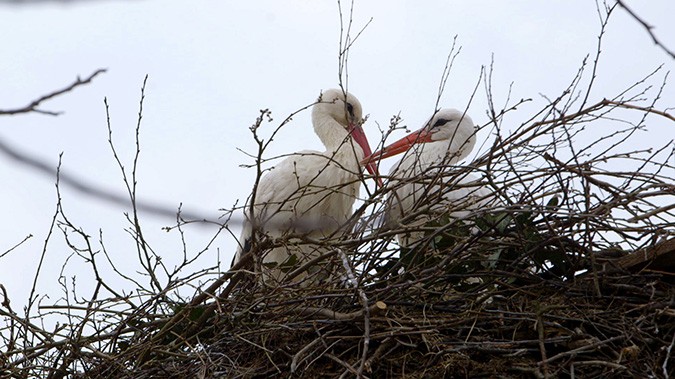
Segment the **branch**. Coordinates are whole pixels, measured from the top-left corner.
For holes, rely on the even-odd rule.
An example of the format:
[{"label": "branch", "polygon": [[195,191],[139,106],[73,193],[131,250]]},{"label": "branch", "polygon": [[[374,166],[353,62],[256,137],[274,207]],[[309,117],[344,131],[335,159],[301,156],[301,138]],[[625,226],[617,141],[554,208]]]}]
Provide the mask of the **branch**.
[{"label": "branch", "polygon": [[[59,175],[60,177],[60,182],[81,193],[101,201],[122,206],[131,206],[127,196],[121,195],[110,190],[108,187],[96,185],[92,182],[86,180],[82,177],[71,174],[65,171],[61,170]],[[40,160],[28,153],[20,150],[14,147],[0,139],[0,154],[6,156],[17,163],[27,166],[44,175],[51,177],[56,176],[56,171],[52,166],[51,162],[44,160]],[[136,199],[136,206],[137,210],[153,214],[172,218],[176,218],[176,211],[174,207],[170,206],[164,206],[158,203],[142,202]],[[217,223],[216,220],[207,219],[203,214],[189,212],[182,210],[181,215],[186,218],[205,221],[208,223]]]},{"label": "branch", "polygon": [[659,46],[659,47],[674,59],[675,59],[675,53],[666,47],[659,41],[655,35],[652,30],[654,26],[648,24],[631,10],[630,8],[626,6],[622,0],[617,0],[617,4],[623,8],[626,12],[646,29],[655,45]]},{"label": "branch", "polygon": [[328,308],[308,307],[302,308],[294,311],[300,315],[314,317],[324,317],[328,319],[340,321],[349,321],[364,317],[368,314],[382,314],[387,308],[386,302],[381,301],[377,301],[366,309],[360,309],[360,310],[348,313],[341,313]]},{"label": "branch", "polygon": [[624,102],[619,102],[606,99],[602,99],[604,100],[599,103],[605,105],[612,105],[628,109],[633,109],[656,114],[662,116],[671,120],[675,122],[675,116],[670,114],[665,111],[658,110],[651,107],[643,107],[634,105]]},{"label": "branch", "polygon": [[34,112],[54,116],[58,116],[64,112],[46,111],[37,108],[41,103],[63,94],[71,91],[77,87],[90,83],[98,75],[107,71],[106,69],[99,69],[83,80],[78,76],[75,82],[67,87],[43,96],[33,101],[25,107],[13,109],[5,110],[0,109],[0,115],[11,115]]}]

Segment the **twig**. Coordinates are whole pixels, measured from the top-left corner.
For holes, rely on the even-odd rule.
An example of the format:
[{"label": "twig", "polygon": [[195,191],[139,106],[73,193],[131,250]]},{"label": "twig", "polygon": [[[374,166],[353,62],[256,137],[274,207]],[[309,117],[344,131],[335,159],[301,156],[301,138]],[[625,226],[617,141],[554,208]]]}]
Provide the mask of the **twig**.
[{"label": "twig", "polygon": [[580,361],[574,362],[574,365],[597,365],[606,366],[614,369],[625,370],[626,370],[626,367],[622,365],[613,362],[596,360],[590,360],[588,361]]},{"label": "twig", "polygon": [[615,336],[602,341],[600,341],[571,350],[560,353],[539,362],[538,364],[541,366],[549,363],[564,357],[573,356],[579,353],[601,346],[605,345],[611,342],[625,338],[625,336]]},{"label": "twig", "polygon": [[659,46],[659,47],[674,59],[675,59],[675,52],[670,50],[658,40],[656,36],[653,32],[654,26],[650,25],[636,14],[621,0],[617,0],[617,4],[618,4],[634,19],[643,26],[650,36],[655,45]]},{"label": "twig", "polygon": [[29,104],[23,107],[14,109],[4,110],[0,110],[0,115],[13,115],[32,112],[55,116],[62,114],[63,112],[41,110],[37,108],[41,103],[45,101],[71,91],[77,87],[90,83],[98,75],[107,71],[106,69],[99,69],[83,80],[79,77],[70,85],[60,90],[58,90],[43,96],[33,101]]},{"label": "twig", "polygon": [[4,252],[5,253],[0,254],[0,258],[2,258],[17,248],[24,243],[29,239],[33,237],[33,235],[31,234],[29,234],[21,241],[10,248]]},{"label": "twig", "polygon": [[619,102],[606,99],[602,99],[604,100],[599,104],[608,105],[614,105],[622,108],[639,110],[659,115],[667,118],[671,120],[671,121],[675,121],[675,116],[670,114],[665,111],[658,110],[651,107],[643,107],[635,105],[625,102]]},{"label": "twig", "polygon": [[673,347],[675,344],[675,333],[673,333],[673,336],[670,343],[666,349],[666,355],[664,358],[662,366],[662,371],[665,379],[669,376],[668,371],[668,365]]},{"label": "twig", "polygon": [[537,328],[539,350],[541,355],[541,363],[540,365],[543,371],[544,378],[549,378],[546,349],[544,343],[545,337],[544,332],[544,324],[542,311],[541,309],[537,311],[536,330]]},{"label": "twig", "polygon": [[[130,206],[128,196],[124,196],[114,192],[105,186],[99,186],[81,177],[71,174],[61,169],[59,174],[61,184],[66,185],[80,193],[94,198],[102,202],[115,205]],[[0,152],[4,154],[16,162],[26,166],[50,178],[56,176],[56,171],[51,162],[46,160],[41,160],[30,155],[14,147],[0,139]],[[175,219],[176,213],[175,206],[166,206],[161,204],[139,201],[136,202],[136,208],[140,211]],[[183,217],[198,220],[203,220],[204,223],[219,224],[215,219],[210,219],[204,215],[192,212],[182,211]]]},{"label": "twig", "polygon": [[294,355],[290,365],[290,369],[291,373],[295,373],[297,369],[299,362],[304,359],[308,351],[312,349],[323,341],[323,337],[319,337],[301,349]]},{"label": "twig", "polygon": [[310,316],[314,318],[318,315],[330,319],[340,321],[348,321],[357,319],[365,316],[367,312],[372,315],[382,314],[387,309],[387,305],[381,301],[377,301],[366,310],[362,309],[361,310],[348,313],[342,313],[325,308],[309,307],[294,310],[294,313],[305,316]]}]

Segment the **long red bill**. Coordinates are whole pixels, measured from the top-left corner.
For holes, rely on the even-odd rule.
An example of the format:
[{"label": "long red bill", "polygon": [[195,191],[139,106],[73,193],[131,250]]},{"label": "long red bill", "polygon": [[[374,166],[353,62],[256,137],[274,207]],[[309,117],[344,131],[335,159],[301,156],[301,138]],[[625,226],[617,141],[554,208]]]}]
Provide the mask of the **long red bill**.
[{"label": "long red bill", "polygon": [[[363,151],[365,157],[372,155],[372,151],[370,147],[366,136],[361,126],[359,125],[350,124],[350,129],[351,135],[354,141],[357,142]],[[382,187],[383,183],[378,171],[377,165],[375,161],[368,163],[364,163],[368,172],[375,178],[379,186]]]},{"label": "long red bill", "polygon": [[432,133],[431,133],[426,129],[420,129],[420,130],[413,132],[378,151],[363,159],[362,164],[370,165],[382,159],[397,155],[410,149],[414,144],[431,142]]}]

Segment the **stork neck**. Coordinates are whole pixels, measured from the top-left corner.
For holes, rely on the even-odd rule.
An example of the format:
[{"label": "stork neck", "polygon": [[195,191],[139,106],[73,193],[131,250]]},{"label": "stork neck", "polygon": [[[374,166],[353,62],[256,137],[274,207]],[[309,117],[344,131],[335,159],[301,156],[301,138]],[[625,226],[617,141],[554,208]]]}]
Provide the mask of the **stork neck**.
[{"label": "stork neck", "polygon": [[416,145],[410,150],[409,155],[413,158],[417,159],[419,164],[425,166],[437,165],[450,160],[451,157],[446,157],[450,146],[449,140],[444,140],[440,141],[418,144]]},{"label": "stork neck", "polygon": [[430,160],[430,163],[443,164],[455,164],[468,156],[475,146],[475,137],[471,136],[467,138],[462,135],[458,134],[453,138],[426,144],[427,146],[423,148],[429,150],[426,160]]},{"label": "stork neck", "polygon": [[438,141],[418,144],[411,147],[405,154],[403,158],[395,168],[395,170],[402,170],[406,171],[411,170],[416,173],[424,172],[431,168],[436,168],[455,164],[467,156],[468,149],[462,149],[461,153],[457,154],[457,150],[453,149],[449,140]]},{"label": "stork neck", "polygon": [[348,138],[349,134],[348,130],[342,125],[330,117],[315,116],[313,119],[314,128],[316,133],[326,148],[328,152],[333,152],[340,155],[354,156],[357,161],[359,161],[364,158],[364,154],[360,146],[354,142],[352,138]]}]

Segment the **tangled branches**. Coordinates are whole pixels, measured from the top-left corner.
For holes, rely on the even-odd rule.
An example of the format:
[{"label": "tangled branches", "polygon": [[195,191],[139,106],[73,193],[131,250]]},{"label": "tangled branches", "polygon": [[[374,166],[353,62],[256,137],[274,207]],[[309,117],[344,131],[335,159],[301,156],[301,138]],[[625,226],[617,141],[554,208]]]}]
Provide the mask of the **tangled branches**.
[{"label": "tangled branches", "polygon": [[[472,208],[459,218],[420,207],[410,218],[425,214],[425,223],[401,222],[384,226],[378,221],[396,182],[366,197],[341,236],[329,240],[293,242],[322,245],[326,253],[301,267],[287,266],[288,270],[304,271],[333,262],[334,274],[317,282],[264,285],[248,267],[267,249],[289,243],[289,239],[266,240],[230,270],[214,279],[214,269],[181,274],[195,260],[186,256],[182,265],[174,270],[167,269],[145,239],[135,210],[128,218],[148,285],[138,283],[134,294],[117,291],[101,274],[99,254],[88,236],[68,220],[59,199],[57,224],[75,254],[90,262],[98,286],[89,300],[66,297],[52,305],[38,304],[39,313],[16,314],[5,293],[0,311],[3,318],[1,369],[2,377],[184,377],[355,376],[472,377],[476,376],[593,377],[667,377],[673,373],[672,359],[675,330],[673,278],[675,194],[672,140],[650,149],[632,149],[633,137],[646,131],[646,119],[667,128],[674,118],[669,113],[657,110],[658,91],[647,104],[642,99],[650,88],[644,84],[658,72],[615,97],[577,108],[571,90],[519,124],[513,121],[520,103],[491,113],[492,144],[467,165],[443,167],[440,178],[451,192],[459,177],[469,171],[481,174],[480,184],[498,199],[489,206]],[[396,237],[413,232],[423,236],[415,245],[399,246]],[[48,330],[44,323],[45,315],[58,315],[67,321]],[[133,203],[136,192],[131,180],[128,189]],[[178,216],[176,228],[180,230],[187,222]],[[507,132],[502,125],[521,125]]]}]

